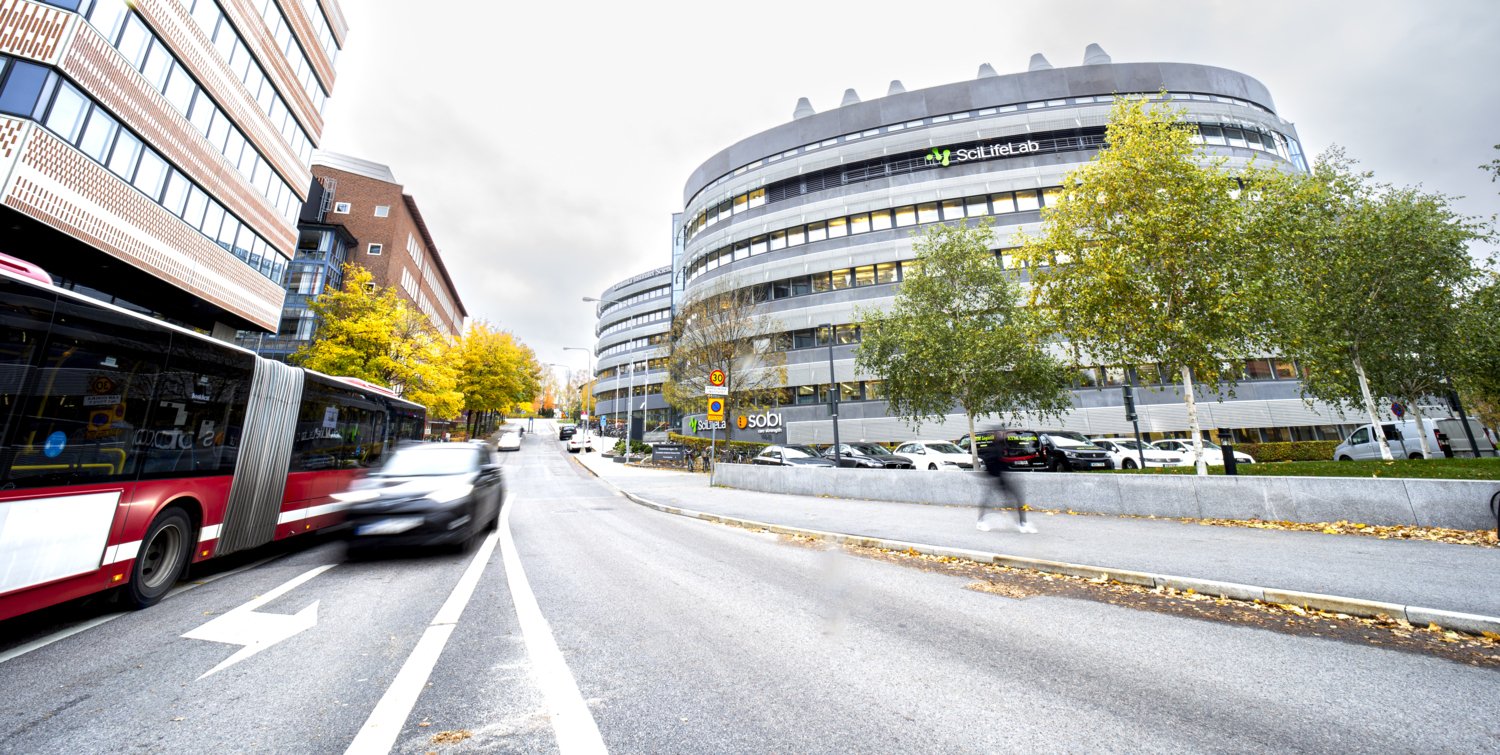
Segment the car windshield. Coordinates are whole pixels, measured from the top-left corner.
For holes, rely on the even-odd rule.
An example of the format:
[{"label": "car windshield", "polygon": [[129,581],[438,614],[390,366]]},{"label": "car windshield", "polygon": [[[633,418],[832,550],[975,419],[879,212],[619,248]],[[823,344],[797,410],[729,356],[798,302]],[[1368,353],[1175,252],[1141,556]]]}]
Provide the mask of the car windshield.
[{"label": "car windshield", "polygon": [[789,458],[818,458],[817,452],[811,448],[806,446],[783,446],[784,453],[784,457]]},{"label": "car windshield", "polygon": [[1052,434],[1047,435],[1057,447],[1075,448],[1093,445],[1087,441],[1072,437],[1068,435]]},{"label": "car windshield", "polygon": [[965,452],[954,444],[948,443],[930,443],[925,446],[931,450],[939,453],[952,454],[964,454]]},{"label": "car windshield", "polygon": [[1147,448],[1133,440],[1115,440],[1110,442],[1124,449],[1135,450],[1141,449],[1146,450],[1157,450]]},{"label": "car windshield", "polygon": [[476,471],[478,456],[473,446],[445,446],[420,446],[397,450],[385,464],[373,476],[431,476],[464,474]]},{"label": "car windshield", "polygon": [[871,444],[854,444],[849,446],[853,450],[859,453],[871,456],[889,456],[893,455],[889,450],[882,446]]}]

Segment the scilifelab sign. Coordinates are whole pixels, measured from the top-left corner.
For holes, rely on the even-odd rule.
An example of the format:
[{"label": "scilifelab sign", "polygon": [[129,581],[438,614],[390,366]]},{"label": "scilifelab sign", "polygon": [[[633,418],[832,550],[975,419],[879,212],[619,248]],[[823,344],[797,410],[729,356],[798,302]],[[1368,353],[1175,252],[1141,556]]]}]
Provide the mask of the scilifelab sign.
[{"label": "scilifelab sign", "polygon": [[925,158],[927,163],[940,165],[945,167],[954,162],[960,163],[970,161],[984,160],[1032,153],[1040,151],[1040,144],[1032,140],[989,144],[972,148],[955,150],[934,148]]}]

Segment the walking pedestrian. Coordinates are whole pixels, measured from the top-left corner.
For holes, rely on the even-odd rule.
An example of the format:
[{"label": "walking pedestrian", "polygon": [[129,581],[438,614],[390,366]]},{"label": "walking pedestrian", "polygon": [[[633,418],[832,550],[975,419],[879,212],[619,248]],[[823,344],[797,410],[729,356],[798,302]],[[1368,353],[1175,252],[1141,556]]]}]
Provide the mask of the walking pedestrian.
[{"label": "walking pedestrian", "polygon": [[[988,496],[981,499],[976,527],[979,531],[990,531],[993,527],[989,514],[991,508],[1004,509],[1007,499],[1012,500],[1017,513],[1017,531],[1024,534],[1034,534],[1039,531],[1027,521],[1026,510],[1021,488],[1013,478],[1014,473],[1009,466],[1010,458],[1026,450],[1018,448],[1011,450],[1012,440],[1019,442],[1025,439],[1002,430],[987,434],[978,434],[970,440],[977,445],[978,456],[987,474],[992,477],[998,490],[998,503],[992,505]],[[1032,444],[1036,442],[1033,435]]]}]

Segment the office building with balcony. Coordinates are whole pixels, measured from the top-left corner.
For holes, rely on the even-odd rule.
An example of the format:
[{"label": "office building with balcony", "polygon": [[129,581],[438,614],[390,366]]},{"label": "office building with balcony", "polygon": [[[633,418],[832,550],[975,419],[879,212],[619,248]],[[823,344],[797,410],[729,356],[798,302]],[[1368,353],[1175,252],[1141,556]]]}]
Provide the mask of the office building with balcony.
[{"label": "office building with balcony", "polygon": [[[1195,125],[1205,153],[1239,167],[1252,160],[1294,171],[1307,171],[1296,128],[1278,113],[1268,88],[1248,75],[1212,66],[1180,63],[1115,63],[1096,45],[1090,45],[1080,66],[1056,68],[1037,54],[1024,72],[1000,76],[986,63],[975,79],[910,91],[894,81],[885,96],[865,101],[849,89],[838,107],[817,113],[805,98],[798,102],[791,121],[741,140],[708,158],[689,178],[674,226],[673,259],[677,307],[724,292],[749,290],[767,326],[772,349],[785,357],[786,382],[774,422],[730,422],[733,439],[826,443],[831,441],[830,396],[838,396],[841,437],[846,440],[893,441],[914,438],[913,428],[889,413],[877,378],[856,369],[853,356],[860,340],[856,312],[890,306],[915,255],[913,235],[934,224],[992,221],[998,263],[1012,267],[1008,246],[1017,231],[1037,231],[1043,209],[1056,200],[1065,174],[1095,157],[1104,144],[1109,113],[1117,95],[1165,98]],[[1271,353],[1244,361],[1242,378],[1231,398],[1199,402],[1201,427],[1231,429],[1239,442],[1336,438],[1353,421],[1329,407],[1302,401],[1296,365]],[[1079,365],[1070,413],[1044,426],[1098,435],[1130,432],[1120,390],[1126,371],[1118,365]],[[1137,395],[1142,431],[1153,437],[1181,434],[1189,425],[1173,372],[1161,365],[1136,365],[1142,386]],[[923,436],[956,437],[967,431],[957,406],[944,422],[924,423]]]},{"label": "office building with balcony", "polygon": [[283,301],[282,280],[297,244],[297,216],[311,182],[310,159],[323,127],[322,108],[334,85],[334,62],[348,30],[336,0],[0,0],[0,217],[6,228],[0,251],[40,264],[62,285],[228,339],[238,330],[276,331]]},{"label": "office building with balcony", "polygon": [[607,426],[624,425],[630,406],[645,433],[665,429],[673,414],[661,394],[667,374],[668,339],[672,322],[672,267],[665,266],[632,277],[608,287],[598,296],[595,356],[597,360],[596,379],[592,388],[597,413]]}]

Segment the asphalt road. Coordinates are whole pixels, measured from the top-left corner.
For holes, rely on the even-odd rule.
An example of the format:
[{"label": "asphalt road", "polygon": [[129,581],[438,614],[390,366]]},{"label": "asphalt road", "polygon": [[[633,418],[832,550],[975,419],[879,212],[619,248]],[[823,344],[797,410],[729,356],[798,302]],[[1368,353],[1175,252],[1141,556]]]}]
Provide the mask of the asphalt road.
[{"label": "asphalt road", "polygon": [[[503,536],[468,554],[420,554],[349,563],[339,541],[316,541],[185,590],[151,609],[116,617],[0,663],[0,752],[306,752],[552,752],[724,752],[1268,751],[1418,750],[1500,752],[1500,721],[1488,704],[1500,679],[1496,672],[1408,652],[1047,596],[1017,600],[967,589],[961,578],[786,542],[773,536],[666,515],[632,504],[573,463],[551,438],[528,433],[522,451],[506,456],[512,550]],[[90,604],[0,624],[0,658],[58,632],[110,615]],[[221,669],[244,646],[197,636],[248,640],[296,631]]]}]

